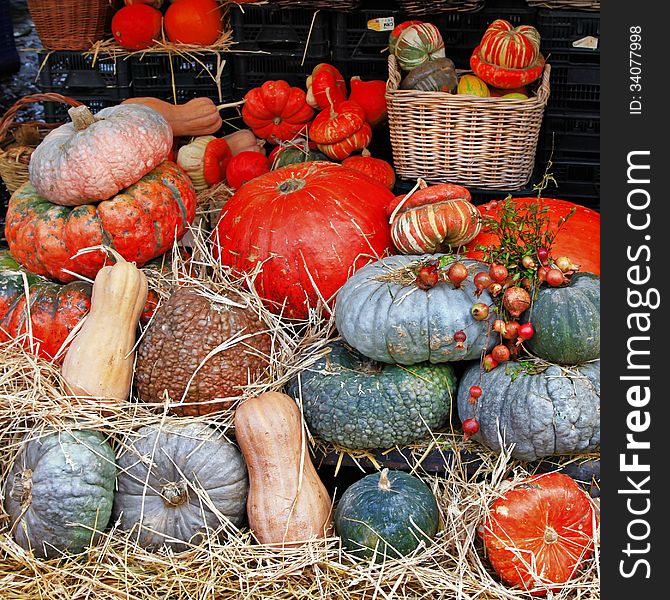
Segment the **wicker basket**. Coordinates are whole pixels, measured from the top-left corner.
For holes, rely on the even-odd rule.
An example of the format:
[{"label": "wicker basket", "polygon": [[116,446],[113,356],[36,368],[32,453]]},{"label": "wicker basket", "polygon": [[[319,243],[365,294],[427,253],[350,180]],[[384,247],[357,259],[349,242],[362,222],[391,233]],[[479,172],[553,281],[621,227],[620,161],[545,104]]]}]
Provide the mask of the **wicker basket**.
[{"label": "wicker basket", "polygon": [[332,10],[347,11],[355,9],[360,5],[360,0],[270,0],[274,3],[289,8],[316,9]]},{"label": "wicker basket", "polygon": [[542,118],[549,96],[550,65],[546,65],[536,95],[526,100],[495,98],[482,98],[464,95],[454,95],[444,92],[431,92],[399,89],[401,74],[394,56],[389,56],[389,74],[386,97],[394,166],[399,177],[413,179],[419,177],[432,182],[449,182],[482,189],[515,190],[527,184],[532,174]]},{"label": "wicker basket", "polygon": [[18,111],[26,105],[34,102],[51,101],[60,102],[73,106],[81,105],[80,101],[54,93],[41,93],[27,96],[17,101],[5,114],[0,121],[0,174],[9,192],[12,193],[28,180],[28,165],[33,151],[50,131],[60,126],[59,123],[28,122],[15,124],[14,119]]},{"label": "wicker basket", "polygon": [[53,50],[87,50],[97,41],[104,38],[106,25],[112,9],[110,0],[28,0],[28,7],[39,36],[45,48]]},{"label": "wicker basket", "polygon": [[600,11],[600,0],[560,0],[556,1],[552,0],[526,0],[528,5],[535,8],[558,9],[579,10]]},{"label": "wicker basket", "polygon": [[429,1],[423,0],[398,0],[398,5],[401,12],[411,16],[417,16],[447,12],[472,12],[480,10],[485,4],[485,0],[433,0]]}]

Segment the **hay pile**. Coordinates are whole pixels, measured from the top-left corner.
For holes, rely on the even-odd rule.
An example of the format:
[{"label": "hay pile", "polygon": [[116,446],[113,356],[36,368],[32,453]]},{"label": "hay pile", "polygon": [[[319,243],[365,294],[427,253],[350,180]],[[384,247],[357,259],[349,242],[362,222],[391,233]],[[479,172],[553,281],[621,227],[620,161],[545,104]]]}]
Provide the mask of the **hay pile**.
[{"label": "hay pile", "polygon": [[[302,547],[278,550],[256,544],[248,529],[237,530],[225,521],[216,530],[208,532],[205,540],[178,555],[168,550],[152,553],[139,548],[133,541],[133,532],[119,531],[112,522],[97,544],[80,555],[48,560],[38,559],[18,546],[10,536],[7,514],[0,512],[0,596],[4,599],[122,598],[126,600],[169,598],[319,599],[384,600],[405,598],[528,599],[530,594],[501,585],[486,560],[476,532],[491,502],[511,486],[509,479],[517,480],[528,475],[523,465],[511,461],[507,455],[481,454],[481,464],[473,478],[460,456],[455,434],[447,433],[415,449],[417,460],[411,469],[429,484],[438,499],[442,524],[437,538],[405,558],[380,563],[358,562],[342,551],[337,538],[311,542]],[[167,416],[168,403],[150,405],[131,400],[113,412],[103,414],[92,405],[81,405],[66,396],[56,367],[25,352],[17,342],[0,345],[0,467],[2,475],[1,498],[5,500],[7,474],[25,437],[39,436],[52,429],[95,429],[107,435],[114,449],[127,444],[140,426],[159,423]],[[234,280],[211,259],[205,241],[197,235],[191,265],[186,265],[175,247],[171,272],[156,270],[148,273],[151,285],[164,300],[176,283],[188,283],[211,297],[222,296],[254,307],[273,338],[269,369],[242,390],[238,399],[270,390],[279,390],[289,378],[318,359],[334,329],[331,321],[323,321],[318,310],[306,321],[287,325],[264,307],[253,288],[254,273],[242,280]],[[598,548],[578,577],[552,596],[556,599],[599,599]],[[443,477],[428,476],[420,466],[427,449],[454,447],[454,461],[447,461]],[[213,424],[232,438],[232,412],[204,417],[184,418]]]}]

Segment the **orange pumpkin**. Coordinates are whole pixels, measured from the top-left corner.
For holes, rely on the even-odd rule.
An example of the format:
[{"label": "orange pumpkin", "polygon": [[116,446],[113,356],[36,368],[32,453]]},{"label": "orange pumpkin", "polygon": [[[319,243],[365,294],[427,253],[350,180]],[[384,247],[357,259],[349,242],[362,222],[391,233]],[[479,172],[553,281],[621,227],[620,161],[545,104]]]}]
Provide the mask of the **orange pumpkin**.
[{"label": "orange pumpkin", "polygon": [[166,35],[170,41],[177,43],[208,46],[214,43],[221,35],[223,27],[222,20],[223,12],[220,4],[214,0],[175,0],[165,13],[164,24]]},{"label": "orange pumpkin", "polygon": [[394,169],[388,162],[377,158],[373,158],[368,150],[365,148],[360,156],[351,156],[345,159],[342,163],[343,166],[359,171],[370,177],[376,182],[393,191],[396,180]]},{"label": "orange pumpkin", "polygon": [[114,38],[121,47],[130,50],[138,50],[147,48],[153,45],[155,39],[159,37],[161,28],[162,18],[161,12],[145,4],[138,4],[124,7],[114,14],[111,25]]},{"label": "orange pumpkin", "polygon": [[335,106],[331,104],[331,107],[320,112],[310,126],[309,133],[311,139],[317,144],[317,148],[333,160],[343,160],[356,151],[366,148],[371,141],[372,133],[370,125],[366,120],[365,113],[362,107],[353,101],[344,101]]}]

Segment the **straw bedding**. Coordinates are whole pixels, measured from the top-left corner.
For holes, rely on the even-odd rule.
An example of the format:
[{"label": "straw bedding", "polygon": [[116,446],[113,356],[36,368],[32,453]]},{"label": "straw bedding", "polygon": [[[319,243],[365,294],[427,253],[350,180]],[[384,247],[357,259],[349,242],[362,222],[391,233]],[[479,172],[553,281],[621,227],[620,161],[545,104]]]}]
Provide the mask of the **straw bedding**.
[{"label": "straw bedding", "polygon": [[[4,599],[122,598],[128,600],[142,599],[231,598],[258,599],[318,598],[364,600],[465,598],[492,599],[530,598],[530,594],[504,586],[489,567],[476,531],[490,504],[515,481],[527,475],[526,467],[505,455],[495,456],[469,441],[467,450],[480,449],[482,462],[473,477],[459,456],[459,437],[447,432],[414,448],[412,470],[430,485],[438,499],[442,523],[437,538],[404,558],[381,563],[357,562],[341,549],[338,538],[310,542],[303,547],[278,550],[257,544],[246,527],[238,530],[223,519],[216,531],[207,531],[205,538],[182,553],[144,551],[133,542],[135,533],[119,531],[112,522],[97,544],[80,555],[42,561],[19,547],[10,537],[7,514],[0,512],[0,596]],[[6,476],[24,438],[72,426],[104,432],[115,449],[127,445],[140,425],[161,423],[167,416],[168,400],[155,406],[131,400],[112,412],[101,413],[94,405],[83,405],[64,395],[58,369],[23,350],[17,342],[0,344],[0,468],[3,483],[0,492],[4,500]],[[249,304],[259,314],[272,338],[271,362],[266,372],[243,388],[236,400],[270,390],[280,390],[289,377],[317,360],[334,329],[331,321],[323,320],[317,310],[308,321],[286,324],[265,308],[253,289],[254,273],[242,281],[232,279],[209,255],[205,241],[196,232],[192,263],[188,267],[174,248],[171,271],[149,271],[150,285],[165,299],[176,283],[192,285],[208,297]],[[556,599],[599,599],[599,546],[577,578],[552,595]],[[444,476],[426,475],[420,464],[426,449],[454,447],[454,461],[446,461]],[[232,440],[232,411],[204,417],[184,417],[212,424]],[[338,488],[336,498],[344,491]]]}]

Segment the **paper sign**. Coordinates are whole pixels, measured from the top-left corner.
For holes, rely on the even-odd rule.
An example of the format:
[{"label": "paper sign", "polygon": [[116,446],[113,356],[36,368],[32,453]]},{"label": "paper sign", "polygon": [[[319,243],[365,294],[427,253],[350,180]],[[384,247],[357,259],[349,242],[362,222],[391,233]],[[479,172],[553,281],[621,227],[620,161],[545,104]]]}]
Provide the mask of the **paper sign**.
[{"label": "paper sign", "polygon": [[378,31],[392,31],[394,28],[394,17],[385,17],[383,18],[372,19],[367,22],[367,28],[371,30]]}]

